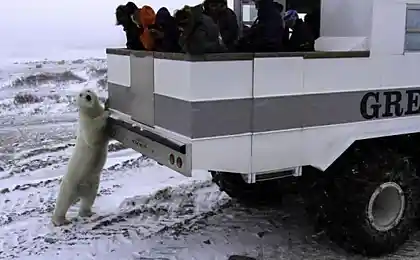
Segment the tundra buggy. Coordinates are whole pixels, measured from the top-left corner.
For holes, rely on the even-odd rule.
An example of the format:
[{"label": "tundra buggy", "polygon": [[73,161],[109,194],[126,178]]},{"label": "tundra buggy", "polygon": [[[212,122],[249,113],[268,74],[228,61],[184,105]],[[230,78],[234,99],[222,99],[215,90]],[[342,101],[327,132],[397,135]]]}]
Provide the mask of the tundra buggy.
[{"label": "tundra buggy", "polygon": [[[129,147],[186,176],[191,176],[193,169],[203,169],[211,172],[216,183],[229,195],[241,201],[258,200],[267,197],[280,199],[275,183],[287,183],[291,177],[296,182],[311,214],[335,242],[346,248],[365,255],[379,255],[395,251],[416,230],[420,195],[420,69],[420,0],[320,0],[321,19],[320,38],[316,39],[315,52],[298,53],[228,53],[194,56],[185,54],[132,51],[125,49],[107,49],[109,99],[108,108],[111,112],[109,126],[110,136]],[[242,18],[245,2],[234,0],[235,12]],[[285,5],[305,9],[305,1],[289,0]]]}]

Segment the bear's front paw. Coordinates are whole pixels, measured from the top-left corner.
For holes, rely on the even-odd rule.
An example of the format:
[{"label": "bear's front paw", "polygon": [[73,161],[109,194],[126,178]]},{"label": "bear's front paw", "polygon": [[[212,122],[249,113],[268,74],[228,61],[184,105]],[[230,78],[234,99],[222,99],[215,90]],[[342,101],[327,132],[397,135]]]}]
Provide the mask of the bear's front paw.
[{"label": "bear's front paw", "polygon": [[70,224],[72,222],[68,220],[64,217],[53,217],[52,220],[53,225],[57,227],[57,226],[61,226]]},{"label": "bear's front paw", "polygon": [[104,108],[106,111],[109,107],[109,98],[107,98],[104,104]]},{"label": "bear's front paw", "polygon": [[95,214],[93,211],[89,210],[80,210],[79,212],[79,216],[82,217],[90,217]]},{"label": "bear's front paw", "polygon": [[105,110],[107,111],[104,111],[102,115],[104,119],[105,118],[106,119],[110,117],[111,113],[109,110]]}]

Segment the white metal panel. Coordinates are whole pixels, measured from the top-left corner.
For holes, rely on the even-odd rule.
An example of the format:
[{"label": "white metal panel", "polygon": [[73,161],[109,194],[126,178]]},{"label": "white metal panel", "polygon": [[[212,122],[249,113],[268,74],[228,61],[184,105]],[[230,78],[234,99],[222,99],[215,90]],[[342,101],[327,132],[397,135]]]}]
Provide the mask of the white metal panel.
[{"label": "white metal panel", "polygon": [[150,126],[154,125],[155,112],[154,107],[154,60],[153,56],[149,56],[137,57],[133,55],[131,57],[131,87],[130,94],[132,95],[131,106],[131,115],[133,119],[137,121]]},{"label": "white metal panel", "polygon": [[322,0],[321,5],[321,27],[320,32],[321,36],[336,37],[367,37],[371,35],[373,0]]},{"label": "white metal panel", "polygon": [[342,92],[347,91],[361,90],[366,88],[375,89],[379,88],[380,84],[380,74],[378,65],[376,61],[370,58],[345,58],[337,59],[304,59],[304,89],[306,93]]},{"label": "white metal panel", "polygon": [[251,134],[234,135],[214,138],[191,139],[160,127],[155,127],[155,132],[167,138],[187,144],[191,144],[192,168],[196,170],[216,170],[243,173],[251,173]]},{"label": "white metal panel", "polygon": [[301,129],[295,129],[293,130],[268,132],[262,133],[254,133],[252,137],[252,170],[254,173],[265,172],[293,167],[302,165],[303,160],[302,155],[302,148],[304,144],[302,140],[302,133]]},{"label": "white metal panel", "polygon": [[369,51],[370,47],[370,39],[367,37],[332,37],[322,36],[315,40],[315,47],[314,45],[316,51]]},{"label": "white metal panel", "polygon": [[300,94],[304,92],[303,85],[303,57],[273,57],[271,58],[254,58],[254,97],[265,97],[285,95]]},{"label": "white metal panel", "polygon": [[[375,0],[372,21],[371,48],[371,55],[389,55],[402,54],[404,51],[405,34],[406,12],[406,5],[407,1],[391,0],[384,1],[382,0]],[[389,21],[390,17],[392,17],[392,22]]]},{"label": "white metal panel", "polygon": [[229,136],[216,138],[196,139],[192,140],[192,168],[194,169],[215,170],[242,173],[251,173],[251,134],[244,134],[242,135]]},{"label": "white metal panel", "polygon": [[385,87],[393,87],[420,86],[420,75],[419,71],[420,65],[420,53],[416,53],[407,53],[404,55],[396,55],[381,57],[378,62],[380,65],[382,77],[381,78],[381,85]]},{"label": "white metal panel", "polygon": [[190,79],[190,62],[174,60],[160,59],[154,58],[154,89],[156,94],[158,94],[180,99],[183,100],[190,100],[191,96]]},{"label": "white metal panel", "polygon": [[305,158],[303,164],[310,164],[322,170],[324,170],[336,160],[354,141],[378,137],[420,132],[420,123],[419,125],[420,116],[398,118],[378,120],[336,125],[323,127],[306,128],[303,133],[304,146],[303,151]]},{"label": "white metal panel", "polygon": [[253,60],[239,60],[237,61],[218,61],[196,62],[190,62],[190,73],[191,101],[197,101],[222,99],[231,99],[252,98],[253,78]]},{"label": "white metal panel", "polygon": [[420,132],[419,116],[415,116],[393,119],[387,119],[352,123],[318,127],[314,127],[284,131],[260,133],[253,135],[252,166],[253,172],[260,172],[277,170],[306,165],[311,165],[322,170],[326,169],[353,143],[357,140],[367,139],[384,136]]},{"label": "white metal panel", "polygon": [[130,87],[131,83],[130,75],[131,71],[130,60],[130,56],[124,55],[107,54],[108,79],[108,82],[127,87]]}]

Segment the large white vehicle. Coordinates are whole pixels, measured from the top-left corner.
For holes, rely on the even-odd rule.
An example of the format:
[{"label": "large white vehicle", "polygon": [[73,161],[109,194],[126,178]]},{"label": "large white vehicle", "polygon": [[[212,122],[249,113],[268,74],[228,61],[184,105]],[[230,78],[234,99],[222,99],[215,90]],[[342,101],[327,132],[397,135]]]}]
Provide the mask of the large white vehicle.
[{"label": "large white vehicle", "polygon": [[[186,176],[191,176],[193,168],[211,171],[217,184],[231,196],[245,202],[269,197],[281,200],[277,184],[287,184],[291,178],[298,183],[309,209],[334,241],[345,247],[366,255],[379,255],[397,250],[416,228],[420,195],[420,134],[420,0],[321,0],[321,36],[315,43],[315,53],[225,53],[194,57],[184,54],[141,52],[122,49],[107,49],[109,102],[109,109],[112,113],[109,121],[110,135],[129,147]],[[243,3],[235,0],[235,11],[242,18]],[[295,8],[305,8],[305,1],[300,1]],[[289,0],[288,6],[299,2]]]}]

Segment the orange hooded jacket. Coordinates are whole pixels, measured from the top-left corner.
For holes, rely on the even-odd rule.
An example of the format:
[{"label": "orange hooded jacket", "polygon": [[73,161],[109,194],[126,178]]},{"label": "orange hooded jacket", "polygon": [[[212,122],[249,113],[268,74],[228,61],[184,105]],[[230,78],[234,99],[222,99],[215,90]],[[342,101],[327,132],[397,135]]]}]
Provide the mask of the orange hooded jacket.
[{"label": "orange hooded jacket", "polygon": [[150,6],[145,5],[137,11],[136,19],[138,22],[143,28],[143,32],[140,37],[140,39],[142,43],[146,50],[152,51],[154,48],[154,40],[150,33],[148,26],[149,28],[149,26],[154,24],[156,15],[154,11]]}]

